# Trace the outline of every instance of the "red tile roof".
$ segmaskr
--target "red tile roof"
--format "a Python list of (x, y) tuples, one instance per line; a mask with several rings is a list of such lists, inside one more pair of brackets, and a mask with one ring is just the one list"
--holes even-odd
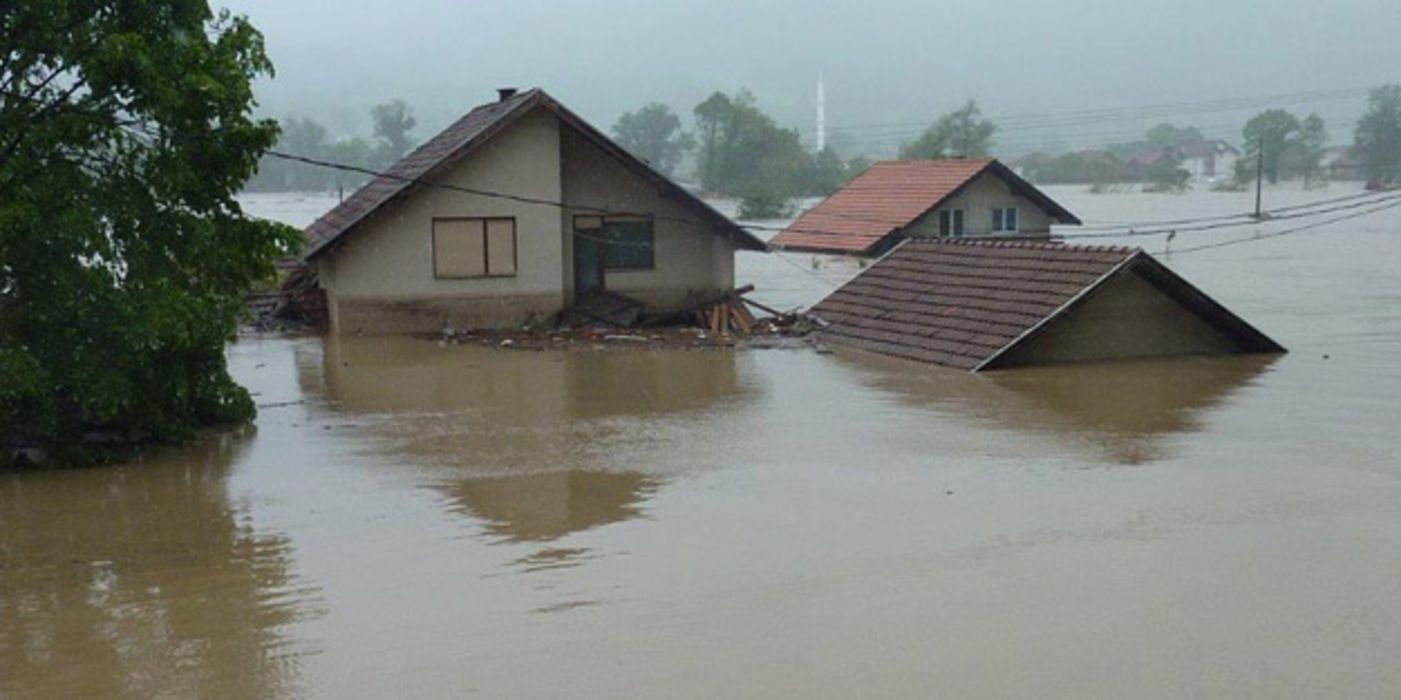
[(693, 211), (710, 226), (702, 228), (730, 238), (738, 247), (753, 250), (767, 250), (766, 244), (640, 160), (628, 153), (578, 116), (566, 109), (539, 88), (517, 93), (504, 99), (477, 107), (403, 158), (382, 175), (376, 177), (306, 228), (307, 246), (302, 256), (308, 259), (317, 255), (378, 209), (415, 186), (414, 180), (427, 180), (434, 171), (454, 161), (537, 106), (549, 109), (564, 123), (576, 129), (586, 138), (643, 177), (652, 181)]
[(786, 248), (829, 250), (857, 253), (866, 251), (895, 229), (907, 226), (984, 170), (991, 163), (991, 159), (949, 159), (943, 160), (879, 161), (818, 205), (805, 213), (772, 240), (773, 245)]
[(788, 226), (771, 241), (772, 246), (786, 249), (855, 254), (870, 253), (888, 236), (911, 224), (986, 171), (1003, 180), (1016, 191), (1031, 199), (1061, 222), (1078, 224), (1079, 220), (995, 159), (955, 159), (880, 161)]

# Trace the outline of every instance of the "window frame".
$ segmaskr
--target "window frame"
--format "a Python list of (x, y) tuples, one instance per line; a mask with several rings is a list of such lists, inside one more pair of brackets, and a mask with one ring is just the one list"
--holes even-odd
[[(502, 279), (518, 277), (519, 270), (518, 224), (516, 216), (449, 216), (447, 217), (432, 217), (430, 221), (430, 251), (432, 262), (434, 279), (449, 280), (478, 279)], [(462, 221), (480, 222), (482, 241), (482, 268), (485, 273), (478, 275), (451, 275), (440, 272), (439, 268), (437, 239), (438, 235), (437, 222), (464, 222)], [(509, 221), (511, 225), (512, 271), (508, 273), (493, 273), (490, 264), (491, 259), (489, 225), (493, 221)]]
[[(594, 235), (605, 246), (602, 254), (604, 271), (610, 273), (644, 272), (656, 270), (656, 241), (655, 218), (649, 215), (615, 215), (591, 214), (576, 214), (573, 219), (573, 231), (575, 235)], [(608, 246), (614, 245), (609, 239), (608, 228), (609, 222), (643, 222), (647, 225), (648, 253), (647, 264), (641, 265), (617, 266), (610, 264), (608, 257)], [(596, 228), (581, 228), (578, 223), (582, 220), (596, 220), (600, 225)]]
[(993, 217), (993, 226), (991, 230), (994, 233), (1019, 233), (1020, 219), (1019, 207), (1013, 206), (1008, 207), (995, 207), (992, 209)]
[(939, 233), (941, 237), (964, 237), (966, 233), (966, 217), (962, 208), (947, 208), (939, 210)]

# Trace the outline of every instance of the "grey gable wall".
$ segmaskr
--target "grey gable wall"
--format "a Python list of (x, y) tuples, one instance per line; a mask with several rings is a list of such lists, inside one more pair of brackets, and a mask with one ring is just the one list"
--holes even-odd
[[(599, 208), (657, 215), (655, 270), (609, 273), (608, 288), (646, 301), (652, 311), (678, 310), (690, 292), (709, 292), (733, 287), (733, 244), (704, 225), (685, 224), (668, 219), (699, 220), (693, 212), (584, 138), (547, 109), (537, 108), (430, 178), (444, 184), (565, 203), (565, 207), (477, 195), (428, 187), (413, 188), (369, 217), (315, 263), (322, 287), (326, 291), (333, 332), (396, 333), (435, 332), (444, 328), (509, 327), (547, 318), (572, 302), (572, 215)], [(516, 218), (517, 272), (516, 276), (474, 279), (436, 279), (433, 272), (432, 221), (442, 217), (512, 217)]]

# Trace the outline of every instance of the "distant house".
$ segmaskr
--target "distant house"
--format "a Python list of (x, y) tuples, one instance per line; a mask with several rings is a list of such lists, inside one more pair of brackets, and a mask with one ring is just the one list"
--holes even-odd
[(866, 256), (880, 255), (908, 237), (984, 237), (989, 236), (1048, 237), (1052, 224), (1080, 224), (1079, 219), (999, 161), (992, 159), (959, 159), (880, 161), (791, 224), (771, 240), (772, 246), (786, 250)]
[(1057, 363), (1199, 354), (1278, 353), (1285, 349), (1139, 249), (1018, 241), (908, 240), (815, 306), (811, 312), (827, 324), (820, 336), (829, 343), (973, 371)]
[(511, 326), (550, 316), (573, 304), (579, 296), (600, 289), (619, 292), (645, 302), (655, 311), (680, 310), (690, 294), (732, 289), (736, 249), (766, 250), (762, 242), (625, 150), (539, 89), (522, 92), (503, 90), (498, 101), (477, 107), (308, 226), (305, 259), (320, 278), (332, 331), (378, 333), (437, 331), (444, 328)]
[(1328, 180), (1365, 180), (1366, 173), (1351, 147), (1342, 146), (1340, 147), (1330, 147), (1325, 150), (1319, 164), (1321, 170)]
[(1190, 181), (1201, 182), (1214, 182), (1221, 177), (1232, 177), (1236, 161), (1240, 156), (1240, 151), (1222, 140), (1199, 140), (1185, 142), (1161, 148), (1134, 153), (1124, 161), (1126, 172), (1130, 178), (1142, 178), (1152, 168), (1166, 161), (1175, 161), (1177, 166), (1189, 172)]
[(1239, 150), (1222, 140), (1202, 140), (1180, 144), (1176, 147), (1181, 160), (1181, 166), (1189, 172), (1195, 181), (1213, 182), (1220, 178), (1230, 178), (1233, 174), (1236, 161), (1241, 155)]

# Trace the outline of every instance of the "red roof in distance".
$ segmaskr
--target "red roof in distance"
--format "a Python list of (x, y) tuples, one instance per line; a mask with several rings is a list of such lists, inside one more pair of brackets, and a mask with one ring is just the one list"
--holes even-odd
[(1080, 223), (1076, 218), (992, 157), (880, 161), (822, 202), (802, 215), (770, 241), (772, 245), (780, 248), (854, 254), (869, 253), (890, 234), (911, 224), (986, 171), (999, 177), (1020, 194), (1031, 199), (1064, 223)]

